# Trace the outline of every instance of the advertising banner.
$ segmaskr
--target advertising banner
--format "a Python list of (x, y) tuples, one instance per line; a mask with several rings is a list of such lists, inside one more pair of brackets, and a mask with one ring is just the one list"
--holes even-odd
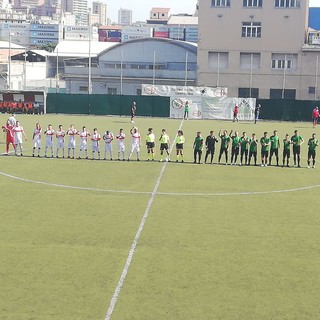
[(182, 86), (176, 86), (156, 85), (152, 85), (142, 84), (142, 95), (165, 96), (188, 96), (211, 97), (227, 97), (227, 87), (204, 87)]
[(239, 112), (238, 116), (239, 120), (254, 120), (254, 110), (256, 102), (256, 99), (252, 98), (243, 98), (217, 97), (213, 98), (207, 97), (170, 97), (170, 117), (183, 119), (186, 100), (189, 104), (189, 119), (206, 119), (229, 120), (233, 120), (233, 110), (236, 105), (240, 106), (239, 107)]

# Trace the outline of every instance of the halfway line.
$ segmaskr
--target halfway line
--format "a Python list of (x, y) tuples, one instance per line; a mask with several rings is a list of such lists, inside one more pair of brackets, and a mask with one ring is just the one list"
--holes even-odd
[[(164, 164), (157, 179), (155, 186), (152, 192), (146, 208), (142, 219), (130, 249), (126, 262), (116, 288), (114, 292), (105, 317), (105, 320), (110, 320), (112, 315), (119, 296), (121, 290), (125, 280), (130, 266), (139, 240), (145, 224), (146, 220), (148, 216), (159, 186), (168, 162), (164, 162)], [(169, 154), (171, 154), (174, 145), (174, 141), (172, 141)], [(181, 130), (184, 121), (182, 120), (178, 130)]]

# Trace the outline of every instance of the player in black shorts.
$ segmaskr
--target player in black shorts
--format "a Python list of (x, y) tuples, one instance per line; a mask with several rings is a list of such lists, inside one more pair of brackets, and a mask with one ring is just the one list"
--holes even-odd
[(209, 135), (206, 137), (205, 144), (206, 148), (205, 161), (204, 160), (205, 164), (210, 153), (211, 158), (210, 162), (212, 165), (215, 152), (215, 145), (218, 141), (217, 137), (214, 136), (214, 132), (215, 131), (211, 130)]

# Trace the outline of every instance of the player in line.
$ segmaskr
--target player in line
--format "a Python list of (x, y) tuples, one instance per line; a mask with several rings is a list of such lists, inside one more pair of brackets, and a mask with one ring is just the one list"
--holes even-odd
[(35, 155), (35, 151), (37, 148), (38, 152), (38, 157), (40, 157), (41, 143), (41, 136), (42, 130), (41, 126), (39, 122), (37, 122), (34, 130), (32, 140), (33, 138), (33, 146), (32, 157), (36, 156)]
[(279, 155), (280, 141), (277, 130), (274, 130), (273, 134), (270, 138), (270, 152), (269, 161), (269, 165), (271, 165), (272, 159), (273, 154), (275, 154), (276, 158), (276, 163), (278, 167), (279, 165)]
[(258, 141), (255, 133), (253, 133), (250, 140), (249, 141), (249, 152), (248, 165), (250, 166), (251, 159), (253, 156), (254, 162), (255, 167), (257, 164), (257, 157)]
[(17, 149), (19, 148), (20, 150), (20, 156), (23, 156), (23, 146), (22, 148), (23, 141), (23, 137), (24, 137), (26, 142), (27, 140), (27, 138), (24, 130), (19, 121), (16, 121), (16, 124), (13, 129), (14, 135), (14, 139), (15, 155), (18, 155)]
[(240, 167), (243, 163), (243, 157), (245, 161), (246, 162), (244, 162), (246, 166), (248, 163), (248, 155), (249, 139), (246, 134), (246, 132), (243, 132), (242, 136), (240, 138), (240, 165), (239, 163)]
[(300, 167), (300, 160), (301, 146), (304, 142), (304, 141), (303, 137), (298, 134), (298, 130), (296, 130), (295, 129), (294, 134), (291, 138), (291, 142), (293, 146), (294, 168), (295, 167), (301, 168)]
[(147, 156), (147, 160), (150, 161), (150, 153), (151, 155), (151, 160), (154, 161), (155, 149), (155, 136), (153, 132), (153, 128), (149, 128), (148, 131), (146, 138)]
[(240, 144), (240, 139), (238, 131), (235, 131), (235, 133), (232, 137), (233, 130), (232, 132), (232, 129), (229, 135), (232, 141), (231, 148), (231, 165), (236, 165), (237, 163), (237, 158), (239, 154)]
[(81, 159), (83, 151), (84, 151), (85, 155), (85, 158), (88, 159), (88, 138), (90, 135), (90, 134), (87, 130), (85, 126), (83, 126), (82, 129), (82, 131), (78, 133), (80, 138), (80, 143), (79, 154), (78, 159)]
[(113, 154), (112, 141), (114, 140), (114, 136), (112, 132), (108, 130), (106, 130), (102, 138), (105, 142), (104, 156), (104, 160), (108, 159), (107, 158), (107, 154), (108, 152), (110, 156), (110, 160), (113, 160)]
[(98, 156), (98, 160), (100, 160), (100, 149), (99, 142), (101, 139), (101, 137), (97, 130), (97, 128), (94, 128), (93, 134), (91, 135), (92, 147), (92, 160), (96, 159), (95, 158), (95, 154), (97, 151)]
[[(74, 159), (75, 155), (76, 142), (76, 138), (75, 138), (78, 133), (78, 132), (75, 128), (73, 124), (71, 124), (71, 125), (67, 131), (66, 133), (69, 137), (68, 142), (68, 158)], [(72, 151), (72, 157), (71, 154), (71, 149)]]
[(283, 140), (283, 160), (282, 167), (284, 167), (286, 161), (286, 166), (289, 167), (290, 157), (290, 146), (292, 143), (290, 139), (289, 134), (286, 134), (284, 139)]
[(308, 144), (308, 154), (307, 167), (310, 168), (310, 160), (312, 157), (312, 168), (315, 168), (315, 164), (316, 160), (315, 161), (316, 155), (316, 147), (318, 146), (319, 142), (317, 138), (315, 133), (313, 133), (311, 138), (309, 139)]
[(56, 132), (57, 144), (56, 154), (56, 158), (59, 158), (59, 151), (61, 148), (62, 152), (62, 158), (66, 157), (65, 156), (64, 145), (64, 141), (66, 133), (65, 132), (62, 125), (59, 125), (58, 127), (58, 131)]
[(51, 150), (51, 157), (54, 157), (53, 144), (53, 136), (55, 135), (55, 131), (52, 129), (52, 125), (50, 123), (47, 128), (44, 132), (44, 133), (46, 136), (45, 153), (44, 157), (47, 157), (47, 151), (49, 147)]
[(270, 140), (270, 139), (267, 132), (264, 132), (264, 134), (262, 138), (260, 139), (261, 147), (261, 167), (267, 167), (267, 163), (269, 154)]
[(194, 163), (197, 163), (197, 155), (198, 157), (198, 164), (202, 163), (201, 162), (202, 152), (204, 141), (203, 136), (202, 138), (201, 133), (202, 132), (198, 131), (194, 141), (193, 147), (194, 151)]
[(141, 137), (137, 127), (132, 127), (130, 131), (132, 138), (131, 149), (127, 160), (130, 161), (132, 155), (135, 150), (136, 152), (137, 161), (140, 161), (139, 156), (141, 144)]
[(214, 132), (215, 131), (211, 130), (208, 136), (207, 136), (205, 141), (206, 151), (204, 163), (206, 163), (209, 155), (211, 156), (210, 163), (211, 164), (213, 164), (213, 160), (215, 152), (215, 145), (218, 141), (217, 137), (215, 137)]
[(163, 160), (163, 157), (164, 151), (166, 152), (168, 161), (170, 161), (170, 156), (169, 152), (170, 144), (170, 139), (168, 134), (167, 134), (165, 129), (162, 129), (162, 132), (159, 139), (160, 143), (160, 162), (164, 161)]
[(122, 154), (122, 160), (125, 161), (125, 147), (124, 140), (126, 136), (125, 135), (122, 128), (121, 128), (116, 136), (116, 138), (118, 142), (118, 161), (120, 161), (120, 154)]
[(185, 162), (184, 161), (184, 156), (183, 151), (185, 140), (182, 130), (178, 130), (176, 138), (176, 162), (179, 162), (180, 155), (181, 157), (181, 163)]
[(220, 151), (219, 153), (218, 164), (220, 164), (221, 158), (224, 153), (225, 155), (225, 163), (227, 166), (228, 162), (228, 150), (230, 145), (230, 141), (231, 141), (230, 135), (228, 135), (227, 130), (224, 130), (222, 135), (222, 129), (220, 129), (219, 134), (219, 136), (221, 140)]

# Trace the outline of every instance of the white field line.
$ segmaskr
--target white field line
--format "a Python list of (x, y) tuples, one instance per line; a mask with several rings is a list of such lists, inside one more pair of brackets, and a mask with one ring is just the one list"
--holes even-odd
[[(195, 197), (203, 196), (201, 197), (212, 196), (223, 196), (246, 195), (261, 195), (270, 194), (285, 193), (301, 191), (314, 189), (320, 187), (318, 183), (317, 185), (314, 185), (296, 188), (264, 191), (253, 191), (231, 192), (215, 192), (201, 193), (175, 192), (157, 192), (157, 195), (170, 196), (177, 196)], [(152, 192), (146, 191), (117, 190), (113, 189), (103, 189), (87, 187), (73, 186), (66, 185), (46, 182), (33, 180), (28, 179), (11, 175), (0, 171), (0, 175), (4, 176), (8, 178), (24, 182), (35, 184), (43, 185), (51, 187), (78, 190), (82, 190), (98, 192), (111, 193), (128, 194), (137, 195), (141, 194), (146, 195), (152, 195)], [(163, 164), (167, 164), (166, 162)]]
[[(142, 219), (139, 226), (138, 230), (135, 236), (128, 255), (126, 262), (119, 280), (110, 302), (105, 318), (105, 320), (110, 320), (112, 316), (117, 301), (125, 280), (129, 269), (132, 262), (133, 257), (146, 221), (149, 215), (150, 211), (152, 205), (162, 178), (166, 168), (168, 162), (164, 162), (163, 166), (158, 177), (155, 185), (149, 200)], [(170, 149), (169, 154), (171, 155), (173, 149), (174, 143), (173, 139)], [(181, 130), (184, 121), (182, 120), (178, 129)]]
[(61, 188), (79, 190), (85, 190), (99, 192), (115, 193), (134, 194), (150, 194), (150, 192), (137, 191), (121, 190), (103, 189), (86, 187), (72, 186), (65, 185), (61, 184), (50, 183), (39, 181), (32, 180), (19, 177), (8, 174), (5, 173), (0, 171), (0, 175), (2, 175), (9, 178), (21, 181), (30, 183), (44, 185), (52, 187), (56, 187)]

